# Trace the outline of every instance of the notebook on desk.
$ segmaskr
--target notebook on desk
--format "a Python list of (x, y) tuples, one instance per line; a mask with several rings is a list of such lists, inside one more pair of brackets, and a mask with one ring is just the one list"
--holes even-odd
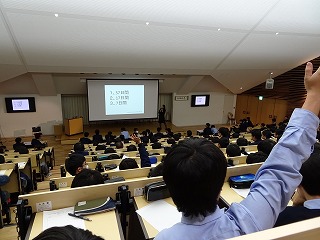
[(114, 210), (116, 208), (115, 203), (113, 199), (109, 197), (105, 197), (107, 198), (94, 199), (96, 200), (82, 201), (77, 203), (74, 208), (74, 214), (80, 215), (80, 216), (92, 214), (97, 213)]

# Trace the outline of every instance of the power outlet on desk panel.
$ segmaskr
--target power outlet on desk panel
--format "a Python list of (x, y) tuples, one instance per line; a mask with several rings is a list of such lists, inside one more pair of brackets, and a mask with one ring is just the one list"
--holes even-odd
[(134, 197), (139, 196), (143, 196), (144, 192), (144, 188), (135, 188), (134, 191)]
[(67, 186), (67, 182), (61, 182), (58, 184), (59, 188), (66, 188)]
[(41, 212), (45, 211), (52, 210), (52, 202), (50, 201), (45, 201), (47, 202), (42, 202), (36, 203), (36, 208), (37, 212)]

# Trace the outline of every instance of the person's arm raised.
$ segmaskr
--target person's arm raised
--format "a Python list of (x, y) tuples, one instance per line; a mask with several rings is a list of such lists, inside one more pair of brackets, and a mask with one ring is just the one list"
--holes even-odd
[(312, 112), (316, 115), (318, 115), (320, 110), (320, 66), (318, 69), (315, 73), (312, 74), (313, 70), (313, 64), (310, 62), (308, 62), (305, 69), (305, 74), (304, 81), (305, 87), (307, 91), (307, 95), (304, 103), (302, 107), (304, 109), (308, 110)]

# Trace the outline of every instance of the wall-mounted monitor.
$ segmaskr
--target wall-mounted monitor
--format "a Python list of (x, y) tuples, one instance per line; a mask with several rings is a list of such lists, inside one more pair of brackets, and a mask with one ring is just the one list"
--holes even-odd
[(6, 107), (7, 113), (11, 113), (28, 112), (36, 112), (35, 99), (34, 97), (12, 97), (10, 98), (5, 98)]
[(192, 95), (191, 98), (191, 107), (202, 107), (209, 106), (210, 95)]

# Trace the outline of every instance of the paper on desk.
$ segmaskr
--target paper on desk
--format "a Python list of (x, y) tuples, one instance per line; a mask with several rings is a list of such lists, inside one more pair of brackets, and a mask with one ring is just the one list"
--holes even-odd
[(154, 202), (153, 202), (142, 208), (136, 211), (139, 215), (152, 225), (153, 227), (159, 231), (164, 230), (162, 229), (168, 228), (181, 221), (181, 213), (178, 212), (175, 206), (172, 205), (163, 200), (159, 200)]
[(246, 198), (250, 191), (250, 188), (242, 189), (231, 188), (236, 192), (236, 193), (244, 198)]
[(61, 226), (71, 225), (77, 228), (80, 228), (86, 230), (85, 224), (84, 220), (77, 218), (69, 216), (68, 213), (73, 213), (74, 211), (74, 207), (68, 207), (70, 208), (57, 209), (59, 210), (45, 211), (43, 213), (43, 230), (45, 230), (52, 227), (63, 227)]
[(6, 170), (0, 170), (0, 175), (5, 175)]
[(26, 164), (26, 162), (19, 162), (18, 165), (19, 169), (24, 169), (24, 168)]

